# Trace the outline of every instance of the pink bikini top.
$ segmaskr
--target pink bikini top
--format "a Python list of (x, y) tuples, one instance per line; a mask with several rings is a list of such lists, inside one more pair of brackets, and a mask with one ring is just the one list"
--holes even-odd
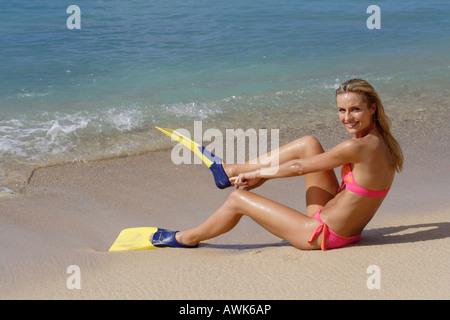
[(345, 188), (350, 191), (359, 195), (369, 197), (382, 197), (386, 196), (390, 189), (382, 190), (380, 191), (367, 189), (360, 186), (356, 183), (351, 167), (350, 163), (346, 163), (342, 168), (341, 172), (342, 182), (338, 192), (342, 191)]

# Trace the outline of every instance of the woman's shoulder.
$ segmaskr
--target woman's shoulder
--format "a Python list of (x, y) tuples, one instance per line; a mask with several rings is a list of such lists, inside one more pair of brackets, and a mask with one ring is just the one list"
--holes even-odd
[[(353, 138), (344, 141), (339, 144), (334, 148), (333, 147), (334, 150), (348, 155), (352, 157), (352, 158), (356, 155), (357, 155), (365, 149), (367, 145), (368, 144), (360, 139), (358, 139)], [(347, 161), (350, 162), (354, 162), (352, 161)]]
[(380, 161), (385, 158), (387, 159), (389, 154), (383, 139), (377, 136), (368, 136), (361, 138), (353, 138), (345, 141), (338, 145), (340, 150), (348, 155), (349, 161), (347, 162), (354, 164), (367, 162), (372, 163), (373, 160)]

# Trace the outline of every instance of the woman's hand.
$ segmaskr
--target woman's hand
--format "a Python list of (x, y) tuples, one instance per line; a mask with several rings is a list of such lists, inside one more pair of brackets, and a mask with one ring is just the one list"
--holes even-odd
[(242, 186), (246, 190), (250, 190), (258, 187), (268, 180), (259, 176), (259, 171), (252, 171), (254, 172), (242, 173), (237, 176), (233, 177), (229, 179), (232, 185), (238, 188)]

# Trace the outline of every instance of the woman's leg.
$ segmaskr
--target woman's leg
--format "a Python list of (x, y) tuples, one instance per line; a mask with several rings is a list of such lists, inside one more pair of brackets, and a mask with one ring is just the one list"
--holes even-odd
[(258, 159), (253, 159), (242, 164), (231, 164), (223, 163), (224, 169), (229, 177), (237, 176), (239, 173), (243, 173), (253, 171), (262, 168), (266, 168), (275, 165), (284, 163), (288, 161), (296, 159), (305, 158), (309, 147), (310, 139), (311, 137), (307, 136), (295, 140), (287, 144), (282, 146), (275, 150), (273, 150), (266, 154), (257, 158)]
[[(274, 164), (281, 164), (291, 160), (307, 158), (324, 152), (324, 149), (318, 140), (312, 136), (306, 136), (291, 142), (252, 161), (241, 164), (223, 164), (225, 171), (229, 177), (237, 176), (240, 173), (249, 172), (261, 168), (270, 166)], [(339, 184), (333, 169), (305, 175), (306, 204), (307, 208), (307, 215), (312, 216), (336, 195)]]
[[(227, 201), (211, 216), (203, 223), (197, 227), (185, 231), (181, 231), (176, 234), (176, 238), (181, 244), (194, 245), (202, 241), (216, 237), (231, 230), (239, 222), (243, 215), (247, 215), (270, 232), (297, 247), (303, 249), (319, 249), (322, 238), (322, 232), (312, 243), (308, 243), (309, 238), (320, 222), (311, 217), (336, 195), (339, 185), (333, 170), (329, 170), (305, 175), (305, 180), (307, 215), (303, 214), (283, 205), (247, 191), (237, 190), (231, 193)], [(283, 163), (290, 160), (306, 158), (324, 152), (320, 143), (314, 137), (308, 136), (296, 140), (273, 151), (264, 156), (264, 161), (261, 161), (261, 157), (257, 159), (256, 164), (224, 164), (224, 168), (229, 177), (235, 176), (242, 172), (248, 172), (258, 168), (267, 167), (272, 163)]]
[(197, 227), (185, 231), (181, 231), (176, 234), (176, 239), (181, 243), (189, 245), (194, 245), (202, 241), (216, 237), (233, 229), (244, 215), (248, 216), (271, 233), (287, 241), (297, 248), (304, 249), (316, 249), (320, 248), (321, 235), (315, 239), (312, 243), (308, 243), (309, 238), (320, 222), (314, 219), (283, 205), (250, 192), (242, 190), (235, 190), (230, 195), (227, 201), (211, 216), (203, 223)]
[[(330, 168), (330, 170), (311, 173), (305, 175), (305, 183), (307, 215), (311, 217), (326, 205), (330, 200), (336, 196), (339, 187), (339, 183), (336, 177), (334, 170)], [(308, 149), (305, 153), (307, 158), (308, 157), (326, 152), (325, 151), (319, 141), (315, 138), (310, 136), (308, 139)]]

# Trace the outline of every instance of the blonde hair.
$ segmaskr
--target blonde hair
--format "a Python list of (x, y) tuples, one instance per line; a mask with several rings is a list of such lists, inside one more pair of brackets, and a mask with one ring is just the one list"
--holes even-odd
[(364, 80), (360, 79), (351, 79), (341, 84), (336, 91), (336, 96), (345, 93), (350, 92), (359, 93), (365, 96), (369, 107), (374, 104), (376, 105), (376, 109), (373, 120), (387, 145), (389, 149), (392, 164), (396, 171), (400, 172), (402, 169), (404, 159), (402, 150), (399, 144), (392, 134), (390, 129), (391, 123), (385, 112), (380, 98), (371, 84)]

